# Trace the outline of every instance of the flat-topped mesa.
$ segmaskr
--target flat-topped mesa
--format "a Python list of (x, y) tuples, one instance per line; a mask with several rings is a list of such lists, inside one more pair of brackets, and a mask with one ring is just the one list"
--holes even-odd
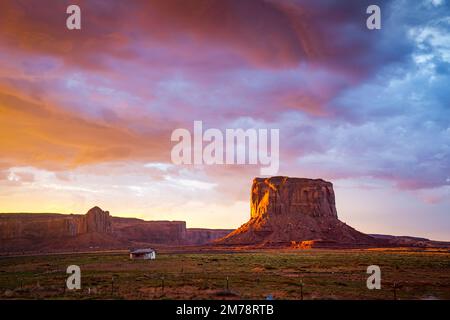
[(28, 252), (71, 251), (96, 249), (122, 249), (135, 246), (172, 245), (201, 245), (226, 235), (233, 230), (197, 229), (187, 229), (185, 221), (146, 221), (141, 219), (110, 216), (109, 212), (95, 206), (85, 214), (29, 213), (0, 213), (0, 255), (5, 252)]
[(215, 242), (219, 244), (244, 245), (283, 245), (307, 241), (320, 243), (355, 244), (365, 244), (374, 242), (373, 238), (355, 230), (338, 219), (335, 203), (335, 197), (332, 183), (319, 179), (293, 178), (276, 176), (269, 178), (255, 178), (252, 185), (250, 202), (251, 212), (249, 221), (225, 237)]
[(72, 237), (89, 233), (98, 233), (107, 234), (112, 233), (112, 220), (108, 211), (104, 211), (98, 207), (92, 207), (85, 215), (47, 214), (4, 214), (0, 215), (0, 240), (13, 239), (52, 239), (64, 237)]
[(335, 197), (332, 183), (319, 179), (292, 178), (284, 177), (272, 177), (270, 178), (254, 178), (251, 192), (251, 218), (255, 218), (267, 215), (307, 215), (313, 217), (324, 217), (337, 218), (337, 214), (335, 204)]

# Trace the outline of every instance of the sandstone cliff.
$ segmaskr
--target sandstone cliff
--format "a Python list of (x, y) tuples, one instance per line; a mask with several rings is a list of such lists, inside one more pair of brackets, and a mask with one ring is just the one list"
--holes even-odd
[(11, 214), (0, 214), (0, 252), (18, 253), (27, 252), (77, 251), (91, 249), (124, 249), (137, 246), (158, 245), (201, 245), (228, 234), (231, 230), (191, 229), (186, 228), (186, 221), (146, 221), (134, 218), (111, 217), (108, 211), (104, 211), (98, 207), (93, 207), (85, 215), (43, 214), (15, 213)]
[(268, 245), (291, 244), (295, 245), (304, 241), (312, 240), (319, 243), (354, 244), (372, 244), (377, 241), (369, 236), (357, 231), (339, 220), (337, 216), (333, 186), (330, 182), (319, 179), (312, 179), (281, 177), (273, 177), (271, 178), (255, 178), (251, 190), (251, 209), (250, 220), (232, 233), (221, 239), (216, 243), (225, 244), (253, 245), (257, 244)]
[(112, 227), (109, 212), (103, 211), (99, 207), (94, 207), (85, 215), (41, 214), (0, 214), (0, 239), (4, 240), (11, 239), (26, 238), (30, 239), (55, 238), (81, 235), (81, 234), (97, 232), (100, 233), (112, 233)]
[(192, 245), (201, 244), (207, 244), (217, 239), (224, 237), (234, 230), (227, 229), (214, 229), (194, 228), (188, 228), (186, 234), (186, 244), (194, 244)]
[(108, 211), (104, 211), (96, 206), (89, 210), (86, 215), (82, 217), (83, 224), (84, 230), (83, 228), (84, 233), (96, 232), (103, 233), (111, 233), (113, 230), (112, 225), (112, 221)]
[(113, 220), (114, 230), (114, 234), (117, 238), (125, 241), (144, 242), (158, 244), (186, 244), (186, 221), (145, 221), (140, 219), (120, 218), (114, 217)]

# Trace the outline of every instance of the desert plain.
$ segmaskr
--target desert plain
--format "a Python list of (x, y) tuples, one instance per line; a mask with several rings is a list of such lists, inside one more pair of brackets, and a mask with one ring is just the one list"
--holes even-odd
[[(344, 249), (264, 249), (253, 250), (198, 247), (173, 250), (169, 248), (160, 249), (155, 260), (130, 260), (127, 250), (62, 254), (0, 257), (0, 299), (196, 299), (296, 299), (300, 300), (333, 299), (368, 299), (399, 299), (403, 300), (418, 299), (450, 299), (450, 251), (445, 249), (399, 248)], [(66, 289), (67, 269), (68, 265), (79, 265), (81, 270), (81, 290), (70, 290)], [(369, 265), (379, 265), (381, 270), (381, 290), (369, 290), (365, 284), (369, 276), (366, 272)]]

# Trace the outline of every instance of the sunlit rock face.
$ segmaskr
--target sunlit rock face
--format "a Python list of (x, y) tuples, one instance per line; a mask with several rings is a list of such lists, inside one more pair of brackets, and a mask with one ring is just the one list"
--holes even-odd
[(332, 183), (319, 179), (292, 178), (286, 177), (272, 177), (270, 178), (255, 178), (252, 183), (250, 205), (251, 209), (250, 220), (232, 233), (216, 242), (220, 244), (275, 245), (314, 240), (322, 243), (326, 242), (338, 244), (356, 244), (373, 243), (373, 238), (357, 231), (339, 220), (335, 205), (335, 197)]
[(256, 218), (267, 214), (274, 215), (305, 215), (313, 217), (326, 217), (337, 218), (337, 214), (335, 206), (335, 197), (332, 183), (319, 179), (314, 180), (301, 178), (275, 177), (266, 179), (262, 178), (255, 178), (253, 182), (251, 193), (251, 218)]

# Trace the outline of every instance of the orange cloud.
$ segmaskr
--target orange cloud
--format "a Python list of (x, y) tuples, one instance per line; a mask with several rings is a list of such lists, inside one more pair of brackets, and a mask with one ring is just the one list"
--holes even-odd
[(75, 167), (81, 165), (127, 159), (151, 161), (166, 160), (163, 155), (168, 154), (169, 133), (155, 130), (150, 134), (137, 133), (123, 126), (115, 126), (85, 119), (78, 115), (54, 106), (34, 101), (29, 98), (18, 93), (10, 92), (0, 89), (0, 148), (3, 162), (17, 165), (29, 165), (47, 168), (55, 170)]

